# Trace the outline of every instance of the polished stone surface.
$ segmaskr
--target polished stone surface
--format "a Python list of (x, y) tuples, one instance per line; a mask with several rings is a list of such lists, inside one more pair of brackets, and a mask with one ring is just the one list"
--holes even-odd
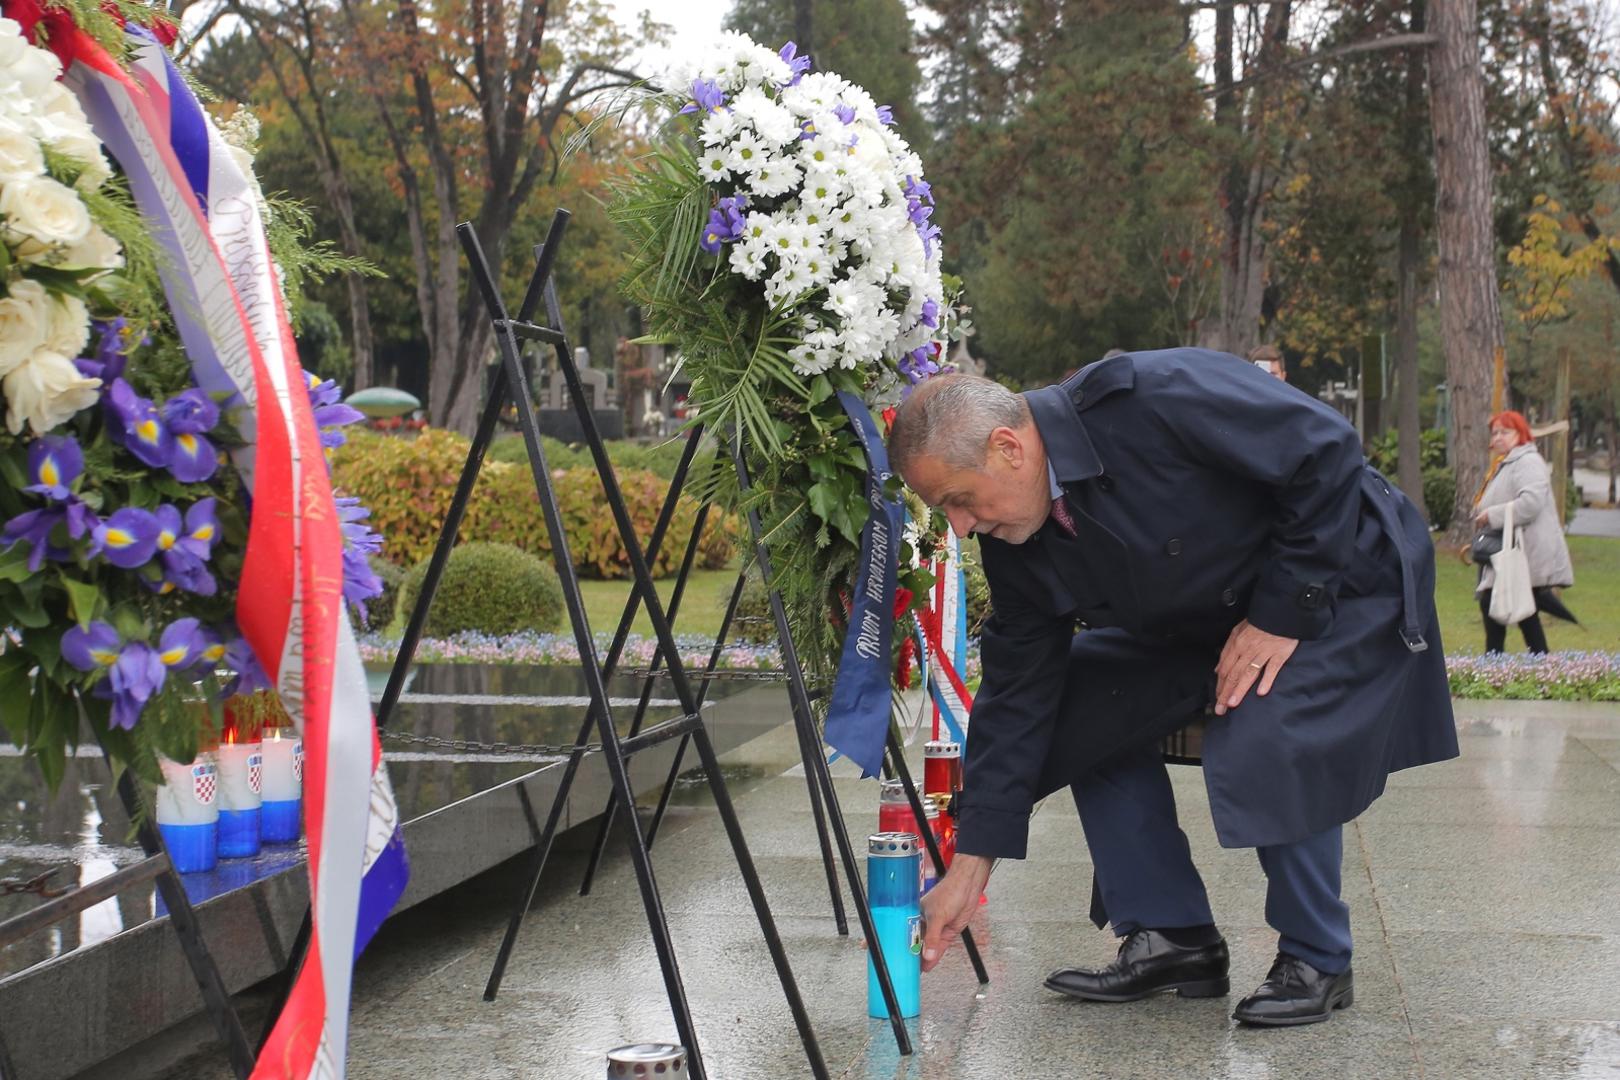
[[(1195, 1002), (1163, 997), (1123, 1006), (1091, 1005), (1044, 992), (1039, 981), (1053, 967), (1109, 960), (1115, 941), (1085, 921), (1090, 869), (1071, 802), (1050, 798), (1032, 821), (1030, 860), (999, 865), (975, 925), (993, 982), (979, 989), (959, 952), (924, 980), (924, 1015), (909, 1024), (917, 1053), (902, 1059), (886, 1022), (865, 1018), (864, 958), (858, 939), (835, 934), (804, 783), (785, 731), (755, 741), (728, 756), (728, 779), (831, 1075), (852, 1080), (1118, 1078), (1420, 1078), (1569, 1080), (1620, 1076), (1620, 708), (1462, 703), (1460, 761), (1406, 773), (1345, 835), (1345, 885), (1356, 933), (1357, 1004), (1328, 1023), (1294, 1030), (1242, 1030), (1228, 1018), (1233, 1004), (1263, 978), (1276, 944), (1263, 919), (1264, 882), (1251, 852), (1217, 849), (1197, 770), (1173, 769), (1180, 812), (1233, 952), (1233, 997)], [(358, 966), (350, 1077), (599, 1078), (608, 1047), (675, 1034), (629, 862), (618, 848), (588, 898), (577, 896), (578, 850), (560, 852), (526, 924), (499, 1000), (480, 1000), (517, 876), (503, 866), (397, 917)], [(659, 884), (711, 1077), (804, 1077), (810, 1073), (716, 814), (691, 784), (654, 855)], [(216, 1049), (182, 1059), (122, 1061), (117, 1079), (225, 1077)], [(875, 822), (875, 788), (840, 766), (838, 785), (850, 832), (860, 838)]]

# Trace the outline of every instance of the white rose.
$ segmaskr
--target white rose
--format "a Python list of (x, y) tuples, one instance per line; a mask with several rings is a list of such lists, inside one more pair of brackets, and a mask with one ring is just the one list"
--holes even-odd
[(0, 183), (30, 178), (42, 175), (45, 170), (43, 156), (35, 139), (19, 124), (8, 119), (0, 119)]
[(57, 268), (67, 270), (112, 270), (121, 268), (124, 264), (121, 248), (117, 241), (98, 226), (92, 225), (91, 230), (83, 240), (65, 249), (53, 262)]
[(52, 52), (35, 47), (30, 47), (9, 67), (29, 100), (36, 102), (45, 101), (61, 72), (61, 62)]
[(22, 34), (20, 24), (8, 18), (0, 18), (0, 68), (10, 69), (31, 47)]
[(42, 348), (4, 378), (2, 385), (7, 404), (7, 426), (12, 435), (20, 435), (26, 422), (36, 435), (43, 435), (98, 400), (102, 380), (84, 377), (70, 359)]
[(50, 317), (44, 348), (48, 351), (71, 358), (81, 355), (89, 340), (89, 312), (84, 303), (76, 297), (64, 295), (54, 297), (49, 307)]
[(51, 321), (50, 296), (40, 284), (31, 280), (23, 279), (10, 284), (8, 296), (0, 299), (0, 379), (8, 375), (38, 350), (46, 341)]
[(17, 252), (26, 261), (44, 261), (51, 248), (70, 246), (83, 240), (89, 233), (92, 223), (87, 210), (76, 192), (47, 176), (7, 183), (0, 191), (0, 217), (4, 217), (6, 232), (22, 239)]

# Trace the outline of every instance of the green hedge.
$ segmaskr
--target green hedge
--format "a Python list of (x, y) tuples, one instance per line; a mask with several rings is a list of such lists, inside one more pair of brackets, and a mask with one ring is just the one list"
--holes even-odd
[[(372, 510), (371, 524), (384, 538), (383, 556), (396, 565), (408, 568), (429, 555), (440, 534), (470, 444), (462, 435), (430, 428), (411, 438), (356, 432), (333, 454), (333, 481), (343, 492), (357, 497)], [(597, 472), (561, 442), (547, 441), (548, 461), (572, 560), (581, 576), (612, 579), (630, 576), (629, 558), (606, 506)], [(552, 542), (520, 443), (517, 461), (496, 460), (493, 451), (485, 462), (461, 529), (460, 540), (505, 543), (549, 560)], [(668, 491), (668, 478), (630, 464), (638, 454), (614, 449), (618, 480), (636, 533), (646, 544)], [(735, 518), (712, 511), (696, 559), (699, 569), (721, 569), (732, 561), (740, 534)], [(677, 568), (690, 538), (697, 511), (697, 503), (684, 495), (652, 569), (657, 576), (668, 576)], [(644, 459), (662, 463), (670, 454), (666, 447)], [(611, 442), (610, 447), (629, 446), (638, 453), (650, 448)], [(548, 459), (553, 445), (558, 449), (557, 460)], [(672, 445), (677, 460), (681, 446)]]

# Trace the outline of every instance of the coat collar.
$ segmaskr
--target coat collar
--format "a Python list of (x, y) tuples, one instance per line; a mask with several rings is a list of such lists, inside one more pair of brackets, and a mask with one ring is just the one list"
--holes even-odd
[(1128, 353), (1091, 364), (1060, 384), (1028, 392), (1025, 395), (1058, 483), (1069, 483), (1098, 477), (1104, 470), (1080, 415), (1109, 395), (1135, 387), (1134, 361)]
[(1505, 455), (1503, 459), (1503, 464), (1515, 461), (1536, 449), (1534, 441), (1519, 445)]
[(1024, 394), (1044, 446), (1048, 462), (1060, 484), (1090, 479), (1104, 472), (1092, 442), (1079, 418), (1070, 396), (1062, 385), (1045, 387)]

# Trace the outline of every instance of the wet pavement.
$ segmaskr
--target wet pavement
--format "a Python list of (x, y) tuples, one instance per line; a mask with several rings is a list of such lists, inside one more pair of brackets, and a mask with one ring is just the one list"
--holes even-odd
[[(1122, 1006), (1084, 1004), (1047, 993), (1039, 984), (1051, 968), (1110, 960), (1114, 940), (1085, 921), (1091, 871), (1070, 800), (1050, 798), (1034, 817), (1029, 861), (1000, 864), (975, 925), (993, 982), (981, 990), (959, 952), (923, 981), (923, 1016), (909, 1025), (917, 1053), (903, 1060), (886, 1023), (865, 1018), (865, 960), (857, 938), (836, 935), (803, 782), (788, 732), (778, 731), (727, 756), (739, 810), (832, 1076), (851, 1078), (1311, 1078), (1582, 1078), (1620, 1076), (1620, 714), (1615, 706), (1460, 702), (1461, 759), (1395, 776), (1384, 797), (1346, 832), (1345, 885), (1356, 936), (1356, 1005), (1325, 1025), (1274, 1031), (1239, 1029), (1228, 1017), (1235, 1000), (1263, 978), (1276, 944), (1263, 919), (1264, 880), (1252, 853), (1218, 848), (1197, 770), (1172, 768), (1183, 820), (1233, 954), (1233, 998), (1193, 1001), (1164, 997)], [(394, 919), (358, 966), (350, 1077), (599, 1078), (606, 1049), (628, 1042), (672, 1038), (674, 1031), (627, 857), (610, 858), (591, 897), (576, 896), (582, 841), (573, 835), (543, 884), (496, 1003), (480, 999), (518, 877), (509, 867), (490, 872)], [(717, 818), (701, 784), (689, 781), (656, 852), (657, 872), (710, 1076), (727, 1080), (811, 1075)], [(213, 1049), (163, 1068), (129, 1059), (117, 1065), (118, 1077), (223, 1078), (221, 1059)], [(839, 789), (855, 836), (875, 823), (875, 786), (840, 770)]]

